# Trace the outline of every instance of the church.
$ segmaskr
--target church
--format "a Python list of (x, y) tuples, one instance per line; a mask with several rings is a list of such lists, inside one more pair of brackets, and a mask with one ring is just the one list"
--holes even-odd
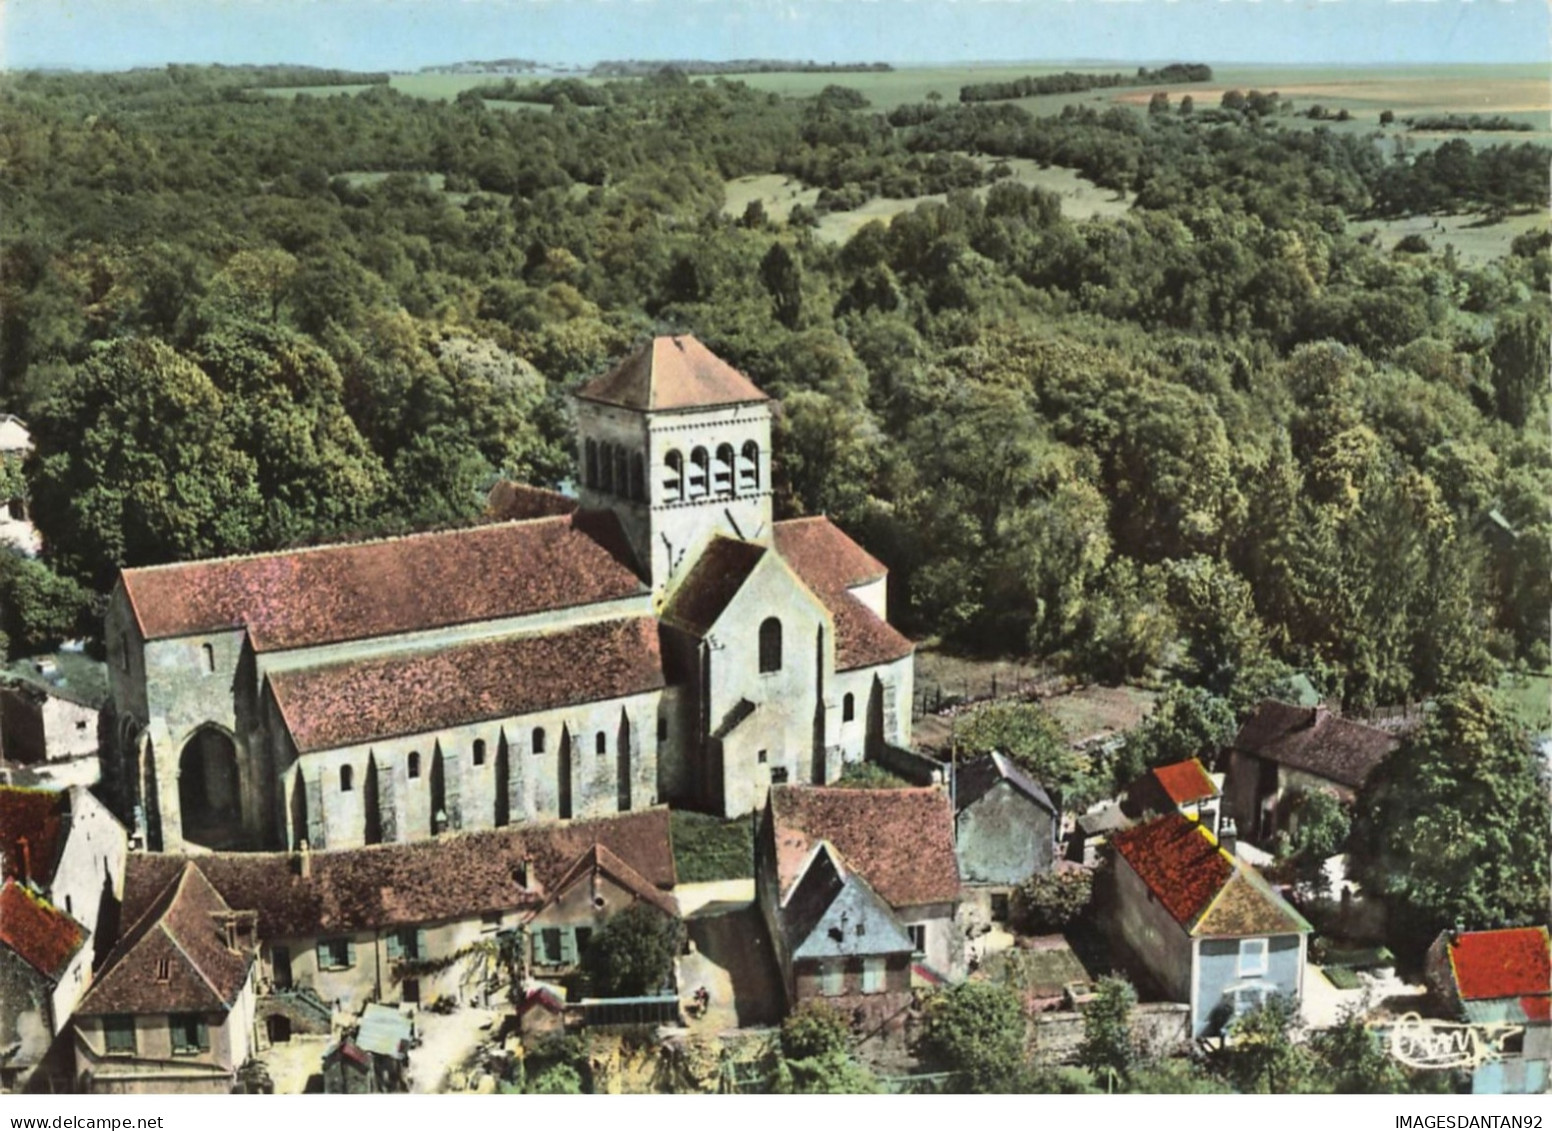
[(343, 848), (544, 820), (593, 818), (667, 803), (730, 817), (759, 810), (774, 783), (828, 783), (884, 745), (908, 745), (914, 646), (886, 621), (887, 570), (826, 518), (772, 519), (770, 397), (690, 335), (654, 339), (575, 393), (579, 497), (508, 483), (494, 489), (486, 521), (473, 527), (380, 540), (124, 570), (111, 597), (105, 629), (119, 763), (140, 844), (151, 850)]

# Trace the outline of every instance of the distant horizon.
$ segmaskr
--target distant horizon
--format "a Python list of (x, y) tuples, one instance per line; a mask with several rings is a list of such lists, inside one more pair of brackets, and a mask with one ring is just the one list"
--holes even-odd
[(572, 70), (606, 60), (833, 60), (844, 63), (887, 62), (898, 69), (984, 65), (1115, 65), (1176, 61), (1222, 66), (1399, 68), (1439, 66), (1541, 65), (1552, 61), (1552, 14), (1541, 0), (7, 0), (0, 9), (0, 68), (115, 71), (183, 63), (191, 65), (294, 65), (404, 73), (476, 60), (518, 57)]

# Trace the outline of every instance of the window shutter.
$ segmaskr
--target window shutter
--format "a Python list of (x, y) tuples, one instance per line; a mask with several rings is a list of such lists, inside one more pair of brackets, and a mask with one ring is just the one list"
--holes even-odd
[(415, 936), (416, 958), (423, 961), (428, 958), (427, 935), (425, 929), (416, 929)]
[(401, 956), (401, 948), (399, 932), (395, 931), (389, 934), (386, 939), (386, 949), (387, 957), (391, 960), (398, 960)]
[(210, 1048), (208, 1025), (202, 1017), (198, 1022), (198, 1047), (201, 1052), (208, 1052)]
[(577, 960), (576, 934), (574, 928), (563, 928), (560, 933), (561, 949), (561, 963), (567, 965), (574, 964)]
[(347, 939), (345, 945), (345, 967), (350, 968), (355, 967), (355, 945), (353, 941)]
[(326, 940), (320, 940), (316, 945), (316, 962), (319, 970), (325, 970), (331, 965), (329, 948)]

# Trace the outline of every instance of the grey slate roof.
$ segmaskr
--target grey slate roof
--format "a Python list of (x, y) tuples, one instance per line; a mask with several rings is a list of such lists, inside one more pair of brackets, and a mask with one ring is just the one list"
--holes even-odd
[(956, 772), (955, 810), (961, 812), (978, 801), (1004, 780), (1053, 815), (1057, 815), (1057, 808), (1043, 787), (1002, 754), (995, 752), (958, 766)]

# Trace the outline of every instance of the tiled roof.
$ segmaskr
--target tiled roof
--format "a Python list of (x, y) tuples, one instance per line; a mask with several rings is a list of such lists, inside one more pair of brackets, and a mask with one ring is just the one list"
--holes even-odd
[(1192, 759), (1153, 769), (1151, 773), (1169, 799), (1178, 805), (1207, 799), (1218, 795), (1219, 791), (1199, 759)]
[(0, 786), (0, 863), (5, 878), (20, 878), (24, 869), (22, 842), (26, 843), (26, 877), (39, 888), (46, 889), (50, 886), (68, 827), (70, 804), (68, 791)]
[(175, 870), (115, 946), (77, 1012), (84, 1015), (224, 1011), (232, 1007), (246, 982), (256, 953), (249, 947), (229, 948), (220, 920), (234, 911), (192, 861), (178, 860)]
[(995, 786), (1004, 780), (1053, 815), (1058, 811), (1043, 787), (1002, 754), (995, 752), (958, 766), (955, 772), (955, 804), (961, 812), (986, 795)]
[(555, 491), (503, 479), (493, 486), (487, 497), (486, 520), (494, 522), (518, 521), (573, 514), (578, 508), (578, 500)]
[(1262, 878), (1222, 848), (1201, 825), (1175, 812), (1111, 835), (1110, 843), (1170, 915), (1192, 936), (1231, 936), (1304, 932), (1310, 927)]
[(605, 845), (595, 844), (580, 856), (564, 874), (549, 888), (550, 902), (558, 901), (573, 885), (588, 879), (596, 872), (607, 876), (639, 900), (646, 902), (673, 917), (678, 918), (678, 906), (673, 896), (655, 887)]
[(775, 524), (775, 548), (801, 578), (827, 606), (835, 623), (837, 671), (843, 671), (885, 663), (911, 655), (915, 645), (849, 592), (849, 586), (877, 579), (885, 573), (883, 567), (826, 519), (807, 519)]
[(1321, 708), (1303, 708), (1271, 700), (1262, 701), (1240, 729), (1233, 742), (1234, 750), (1305, 771), (1349, 788), (1360, 789), (1370, 775), (1399, 744), (1398, 739), (1390, 733), (1339, 716)]
[(675, 589), (661, 615), (665, 622), (699, 636), (708, 632), (766, 553), (766, 548), (759, 544), (718, 536), (709, 542), (689, 572)]
[(581, 625), (569, 629), (482, 641), (439, 650), (272, 673), (267, 677), (276, 705), (299, 752), (306, 753), (581, 703), (622, 697), (663, 688), (664, 680), (656, 622), (649, 616)]
[[(1461, 999), (1465, 1001), (1507, 997), (1552, 995), (1552, 941), (1545, 926), (1461, 933), (1449, 944), (1448, 953)], [(1547, 1007), (1544, 1001), (1538, 1008), (1544, 1019)]]
[(796, 880), (816, 842), (828, 840), (851, 870), (861, 874), (878, 894), (896, 908), (958, 900), (960, 883), (953, 830), (953, 816), (946, 791), (934, 788), (856, 789), (797, 786), (772, 786), (769, 803), (774, 823), (780, 891), (785, 895)]
[(580, 398), (642, 411), (669, 411), (768, 401), (767, 395), (733, 367), (715, 355), (691, 335), (657, 337), (636, 350), (611, 371), (583, 385), (575, 394)]
[[(541, 908), (551, 887), (595, 844), (602, 845), (654, 887), (668, 891), (678, 882), (670, 842), (668, 809), (661, 807), (609, 818), (526, 825), (506, 829), (449, 834), (420, 842), (311, 853), (309, 879), (301, 878), (295, 853), (213, 853), (199, 856), (200, 867), (232, 906), (256, 910), (262, 939), (312, 938), (331, 933), (381, 929), (458, 920), (486, 913)], [(137, 853), (127, 859), (123, 916), (126, 921), (153, 896), (182, 863), (180, 857)], [(530, 891), (520, 883), (525, 859), (532, 862)]]
[(619, 526), (611, 517), (571, 515), (505, 523), (379, 541), (126, 570), (121, 580), (143, 635), (150, 640), (245, 628), (256, 652), (264, 652), (389, 635), (552, 610), (629, 597), (645, 590), (623, 551), (624, 539), (606, 537)]
[(856, 587), (881, 580), (887, 576), (888, 569), (825, 516), (814, 516), (781, 521), (774, 525), (775, 542), (779, 553), (812, 584), (817, 582), (829, 587)]
[(14, 881), (7, 880), (0, 887), (0, 943), (10, 949), (52, 983), (58, 980), (87, 937), (84, 927), (67, 914)]

